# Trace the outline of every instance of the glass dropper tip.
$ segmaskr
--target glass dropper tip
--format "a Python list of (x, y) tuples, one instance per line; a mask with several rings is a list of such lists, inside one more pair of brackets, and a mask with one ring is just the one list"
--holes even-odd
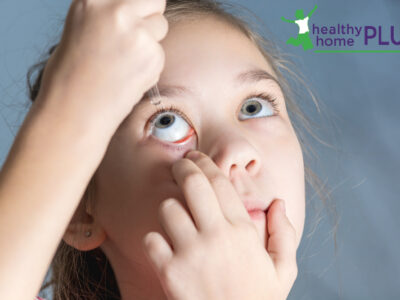
[(152, 88), (150, 90), (150, 100), (151, 104), (155, 105), (159, 105), (161, 102), (161, 97), (158, 88), (157, 84)]

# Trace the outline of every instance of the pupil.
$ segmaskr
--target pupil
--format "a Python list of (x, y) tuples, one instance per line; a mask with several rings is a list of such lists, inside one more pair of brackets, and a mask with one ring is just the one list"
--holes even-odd
[(161, 118), (160, 123), (163, 125), (168, 125), (170, 122), (171, 118), (169, 116), (165, 116)]
[(170, 126), (174, 123), (175, 117), (173, 115), (169, 114), (164, 114), (166, 115), (161, 116), (157, 121), (155, 125), (159, 128), (166, 128)]
[(256, 109), (255, 105), (252, 104), (252, 105), (247, 106), (247, 110), (249, 113), (253, 113)]

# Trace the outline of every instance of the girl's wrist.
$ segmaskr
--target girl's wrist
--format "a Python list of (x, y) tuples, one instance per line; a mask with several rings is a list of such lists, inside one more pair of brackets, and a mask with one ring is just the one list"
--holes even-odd
[(61, 102), (69, 100), (60, 98), (55, 101), (43, 101), (38, 96), (27, 115), (21, 129), (20, 138), (23, 144), (28, 148), (45, 148), (49, 155), (54, 155), (68, 161), (74, 162), (79, 161), (83, 164), (90, 166), (90, 169), (97, 168), (103, 157), (108, 147), (110, 141), (118, 125), (110, 120), (105, 115), (102, 119), (98, 116), (95, 118), (89, 116), (85, 116), (85, 110), (77, 114), (75, 110), (79, 107), (73, 107), (74, 103), (66, 105)]
[(111, 111), (101, 110), (100, 108), (95, 110), (88, 108), (85, 104), (85, 99), (81, 99), (76, 96), (70, 95), (61, 91), (54, 91), (44, 94), (39, 94), (31, 108), (34, 121), (40, 127), (44, 126), (50, 130), (53, 128), (58, 132), (62, 133), (65, 138), (70, 138), (75, 141), (84, 143), (89, 142), (92, 144), (103, 144), (107, 146), (111, 138), (114, 134), (118, 127), (120, 122), (113, 116)]

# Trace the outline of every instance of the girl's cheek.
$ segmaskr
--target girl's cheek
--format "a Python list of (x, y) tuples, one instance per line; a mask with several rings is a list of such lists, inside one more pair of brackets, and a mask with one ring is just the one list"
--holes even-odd
[(246, 120), (249, 129), (265, 136), (266, 137), (281, 137), (287, 134), (290, 128), (284, 118), (278, 115), (274, 116), (262, 118), (255, 118)]

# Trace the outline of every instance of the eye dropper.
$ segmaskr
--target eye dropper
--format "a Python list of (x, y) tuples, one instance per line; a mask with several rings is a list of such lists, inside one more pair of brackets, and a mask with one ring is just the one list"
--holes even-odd
[(155, 105), (159, 105), (161, 102), (161, 97), (158, 89), (157, 82), (154, 87), (150, 89), (150, 97), (151, 104)]

